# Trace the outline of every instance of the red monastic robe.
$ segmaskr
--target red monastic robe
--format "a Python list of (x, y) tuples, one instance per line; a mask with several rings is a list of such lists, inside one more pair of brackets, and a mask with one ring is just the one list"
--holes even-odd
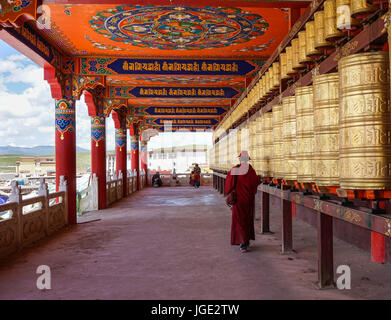
[(257, 191), (257, 186), (259, 185), (260, 181), (255, 171), (250, 164), (247, 171), (247, 164), (242, 164), (241, 168), (239, 165), (232, 168), (226, 179), (225, 186), (225, 194), (229, 193), (233, 190), (235, 178), (235, 176), (231, 174), (234, 170), (239, 170), (239, 174), (237, 177), (237, 182), (236, 189), (237, 199), (236, 203), (232, 208), (231, 242), (231, 245), (237, 245), (245, 243), (249, 240), (255, 240), (254, 222), (255, 200), (255, 195)]

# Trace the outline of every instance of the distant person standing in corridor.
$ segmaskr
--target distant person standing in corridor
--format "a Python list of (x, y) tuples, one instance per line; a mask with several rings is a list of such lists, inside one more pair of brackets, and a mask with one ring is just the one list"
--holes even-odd
[(239, 156), (240, 164), (232, 168), (228, 174), (225, 184), (225, 194), (227, 195), (236, 190), (236, 201), (232, 207), (231, 243), (231, 245), (240, 245), (240, 251), (244, 253), (248, 251), (250, 240), (255, 240), (254, 222), (255, 200), (255, 195), (260, 181), (255, 171), (248, 162), (250, 158), (247, 151), (242, 151)]

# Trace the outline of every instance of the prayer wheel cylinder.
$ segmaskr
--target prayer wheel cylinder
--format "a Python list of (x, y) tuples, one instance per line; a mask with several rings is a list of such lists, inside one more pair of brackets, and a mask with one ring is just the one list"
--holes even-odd
[(297, 161), (296, 157), (297, 153), (296, 146), (297, 148), (296, 137), (296, 122), (295, 101), (295, 97), (294, 96), (290, 97), (286, 97), (282, 99), (282, 110), (283, 124), (282, 128), (283, 146), (283, 167), (284, 179), (288, 181), (297, 180)]
[(321, 186), (339, 186), (339, 171), (338, 167), (339, 157), (339, 77), (338, 73), (331, 73), (315, 76), (313, 80), (314, 116), (314, 166), (313, 179), (316, 185)]
[(305, 31), (301, 31), (298, 33), (299, 47), (299, 63), (303, 64), (307, 64), (308, 62), (312, 61), (311, 59), (307, 57), (306, 50), (306, 33)]
[(293, 69), (293, 51), (292, 46), (288, 46), (287, 48), (286, 46), (286, 62), (287, 60), (286, 66), (286, 70), (288, 77), (292, 77), (291, 76), (296, 73), (295, 72)]
[(272, 90), (271, 84), (272, 84), (271, 74), (271, 70), (270, 67), (266, 73), (266, 91), (267, 95), (270, 95)]
[(261, 136), (262, 142), (263, 152), (260, 159), (261, 163), (261, 173), (262, 177), (273, 177), (272, 166), (272, 161), (273, 143), (272, 128), (273, 130), (272, 123), (272, 112), (266, 112), (261, 117), (261, 128), (262, 132)]
[(375, 11), (376, 11), (376, 6), (370, 3), (366, 0), (351, 0), (351, 7), (352, 11), (351, 14), (353, 18), (355, 18), (359, 15), (371, 13)]
[(276, 179), (283, 179), (283, 150), (282, 127), (282, 105), (274, 105), (272, 115), (272, 126), (273, 142), (272, 163), (273, 177)]
[(275, 89), (279, 89), (280, 85), (280, 64), (278, 62), (274, 62), (272, 66), (273, 70), (273, 88)]
[(321, 52), (315, 48), (315, 25), (313, 21), (309, 21), (311, 22), (307, 22), (305, 26), (306, 26), (306, 53), (307, 57), (311, 58), (313, 57), (321, 54)]
[(324, 19), (325, 21), (324, 15), (324, 11), (319, 11), (314, 13), (315, 38), (314, 43), (315, 49), (325, 48), (330, 47), (331, 43), (326, 40), (325, 36), (325, 32)]
[(311, 183), (313, 180), (312, 176), (313, 174), (313, 161), (314, 139), (313, 94), (313, 86), (306, 86), (304, 87), (300, 87), (295, 89), (296, 121), (297, 145), (297, 181), (301, 183)]
[(389, 58), (387, 52), (370, 52), (351, 55), (340, 59), (338, 64), (340, 91), (340, 155), (339, 159), (340, 183), (341, 188), (346, 189), (378, 190), (391, 189), (391, 111), (389, 97)]
[(251, 159), (251, 163), (254, 169), (254, 170), (258, 171), (259, 169), (259, 164), (256, 153), (257, 145), (257, 130), (256, 126), (257, 124), (255, 120), (249, 122), (250, 136), (250, 146), (248, 152)]
[(291, 41), (292, 45), (292, 65), (294, 70), (301, 70), (305, 68), (306, 67), (299, 63), (299, 40), (300, 39), (296, 38)]
[(259, 81), (259, 89), (258, 87), (260, 99), (262, 102), (264, 99), (263, 83), (263, 77), (261, 77)]
[(344, 36), (343, 32), (339, 31), (336, 26), (337, 26), (336, 21), (336, 5), (335, 0), (326, 0), (324, 3), (324, 35), (326, 40), (329, 41), (334, 41)]
[(260, 117), (258, 117), (254, 120), (255, 124), (255, 134), (256, 138), (255, 139), (253, 153), (250, 157), (254, 157), (256, 159), (253, 162), (255, 166), (256, 173), (261, 176), (261, 163), (260, 159), (261, 155), (260, 150), (262, 148), (261, 137), (261, 121)]
[(286, 53), (281, 53), (280, 56), (280, 79), (288, 79), (289, 77), (287, 73), (287, 57)]
[(358, 26), (358, 21), (352, 17), (351, 0), (336, 0), (336, 26), (338, 30), (349, 30), (357, 26)]

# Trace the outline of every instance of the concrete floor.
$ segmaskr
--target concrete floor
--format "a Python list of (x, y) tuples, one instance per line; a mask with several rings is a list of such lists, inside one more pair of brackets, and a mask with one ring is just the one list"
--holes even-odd
[[(102, 211), (89, 213), (79, 221), (92, 221), (71, 227), (20, 252), (0, 263), (0, 299), (303, 299), (391, 298), (391, 266), (371, 263), (367, 254), (339, 240), (335, 240), (335, 263), (352, 265), (352, 290), (316, 290), (313, 285), (317, 278), (316, 245), (316, 233), (314, 229), (294, 218), (295, 254), (285, 255), (280, 254), (280, 216), (271, 216), (271, 229), (277, 233), (270, 235), (260, 235), (258, 231), (250, 253), (241, 254), (236, 246), (229, 246), (231, 210), (225, 205), (223, 197), (210, 187), (193, 188), (189, 187), (166, 188), (147, 188)], [(39, 291), (36, 287), (36, 270), (39, 265), (47, 265), (51, 268), (52, 290)]]

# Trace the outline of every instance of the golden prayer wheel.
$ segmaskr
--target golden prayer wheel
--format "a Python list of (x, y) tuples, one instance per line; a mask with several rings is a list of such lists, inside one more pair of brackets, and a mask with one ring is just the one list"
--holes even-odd
[(256, 155), (257, 143), (257, 130), (256, 125), (257, 125), (256, 121), (251, 121), (249, 122), (250, 144), (248, 152), (250, 156), (251, 160), (251, 163), (255, 171), (259, 170), (258, 165), (258, 160)]
[(313, 167), (312, 169), (313, 161), (314, 130), (313, 103), (313, 86), (306, 86), (304, 87), (300, 87), (295, 89), (296, 119), (297, 147), (297, 181), (301, 183), (311, 183), (313, 180), (312, 176), (313, 174)]
[(387, 52), (371, 52), (351, 55), (340, 59), (338, 64), (340, 92), (340, 129), (339, 133), (340, 141), (340, 154), (339, 158), (340, 184), (341, 188), (346, 189), (380, 190), (391, 189), (391, 111), (389, 97), (389, 58)]
[(291, 41), (292, 45), (292, 66), (294, 70), (301, 70), (305, 68), (305, 66), (299, 63), (299, 40), (300, 39), (296, 38)]
[(299, 63), (304, 64), (311, 62), (311, 59), (308, 58), (306, 52), (306, 33), (305, 31), (301, 31), (298, 33), (299, 47)]
[(290, 78), (289, 77), (287, 73), (287, 57), (286, 53), (281, 53), (280, 56), (280, 78), (281, 80), (286, 79)]
[(322, 53), (320, 51), (315, 48), (315, 26), (314, 21), (309, 21), (311, 22), (307, 22), (305, 26), (306, 30), (306, 53), (307, 57), (311, 58), (317, 56), (318, 56)]
[(270, 67), (266, 73), (266, 75), (267, 95), (270, 95), (272, 90), (272, 75)]
[(358, 26), (359, 24), (357, 20), (353, 18), (352, 17), (351, 0), (336, 0), (336, 26), (338, 30), (349, 30)]
[(276, 179), (283, 179), (283, 151), (282, 128), (282, 105), (274, 105), (272, 115), (272, 126), (273, 142), (272, 161), (272, 165), (273, 177)]
[(316, 49), (325, 48), (330, 47), (331, 43), (326, 40), (325, 37), (325, 32), (324, 19), (325, 21), (324, 15), (324, 11), (319, 11), (314, 13), (315, 43), (314, 45)]
[(297, 153), (296, 146), (296, 123), (295, 100), (295, 96), (287, 97), (282, 99), (282, 110), (283, 124), (282, 128), (283, 146), (283, 165), (282, 167), (284, 175), (284, 179), (288, 181), (297, 180), (297, 162), (296, 157)]
[(287, 48), (286, 46), (286, 70), (288, 77), (290, 77), (294, 74), (296, 73), (293, 69), (293, 50), (292, 46), (288, 46)]
[(268, 72), (269, 72), (269, 84), (271, 93), (273, 93), (275, 88), (274, 87), (274, 76), (273, 69), (272, 65), (271, 65)]
[(313, 180), (317, 186), (339, 186), (339, 171), (338, 169), (339, 149), (339, 84), (338, 73), (331, 73), (329, 74), (318, 75), (313, 78), (314, 121), (314, 165)]
[(336, 5), (335, 0), (326, 0), (324, 3), (324, 32), (325, 40), (330, 41), (334, 41), (344, 36), (343, 32), (339, 31), (336, 26)]
[(272, 166), (272, 154), (273, 150), (272, 121), (272, 112), (266, 112), (261, 117), (261, 128), (262, 132), (261, 136), (262, 144), (263, 151), (260, 158), (261, 166), (260, 164), (261, 169), (261, 173), (262, 177), (273, 177)]
[(278, 62), (274, 62), (272, 66), (273, 70), (273, 88), (275, 89), (279, 89), (280, 85), (280, 64)]
[(255, 124), (255, 139), (253, 149), (253, 154), (249, 156), (254, 159), (252, 162), (254, 165), (254, 170), (255, 168), (257, 174), (259, 175), (261, 174), (260, 159), (260, 155), (259, 150), (260, 150), (262, 146), (261, 141), (261, 132), (260, 117), (258, 117), (254, 120)]
[(352, 11), (351, 14), (353, 18), (357, 18), (357, 16), (374, 12), (375, 10), (376, 12), (376, 6), (370, 3), (373, 1), (363, 0), (351, 0), (351, 7)]

